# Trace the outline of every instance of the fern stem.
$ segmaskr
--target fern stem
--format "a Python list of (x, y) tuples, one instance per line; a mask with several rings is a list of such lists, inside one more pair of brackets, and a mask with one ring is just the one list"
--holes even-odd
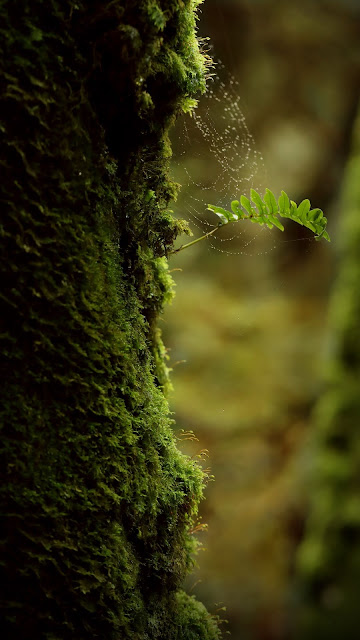
[(207, 233), (200, 237), (190, 242), (180, 246), (180, 247), (169, 252), (169, 255), (174, 254), (199, 242), (214, 234), (222, 225), (220, 224)]

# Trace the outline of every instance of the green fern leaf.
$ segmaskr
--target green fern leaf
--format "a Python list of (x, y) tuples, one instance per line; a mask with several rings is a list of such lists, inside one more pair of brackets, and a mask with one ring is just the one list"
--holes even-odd
[(321, 234), (315, 237), (315, 240), (319, 241), (320, 240), (323, 238), (330, 242), (331, 241), (329, 236), (326, 230), (324, 229), (321, 233)]
[(276, 215), (268, 215), (268, 218), (273, 225), (276, 226), (279, 230), (284, 231), (284, 227), (282, 223), (274, 216)]
[[(267, 188), (265, 192), (264, 199), (252, 188), (250, 192), (252, 203), (245, 195), (241, 195), (240, 200), (241, 205), (248, 215), (243, 214), (239, 206), (239, 201), (233, 201), (231, 204), (233, 214), (220, 208), (213, 207), (209, 204), (209, 208), (215, 211), (218, 209), (227, 216), (227, 222), (233, 221), (229, 216), (238, 216), (238, 219), (249, 219), (253, 222), (261, 225), (266, 224), (270, 230), (275, 226), (280, 230), (284, 232), (284, 227), (278, 218), (278, 216), (290, 218), (295, 222), (308, 228), (314, 233), (317, 239), (323, 238), (330, 242), (330, 238), (326, 230), (327, 219), (324, 216), (322, 210), (318, 208), (311, 209), (310, 200), (305, 198), (298, 206), (294, 201), (289, 199), (288, 195), (282, 190), (277, 202), (272, 191)], [(253, 202), (257, 209), (253, 208), (252, 204)]]
[(253, 189), (250, 190), (251, 198), (254, 203), (257, 207), (260, 214), (266, 214), (266, 207), (259, 194)]
[(233, 216), (232, 212), (228, 211), (223, 208), (222, 207), (209, 204), (207, 208), (217, 215), (220, 219), (220, 225), (224, 225), (230, 222), (233, 217)]
[(254, 209), (251, 206), (250, 200), (245, 196), (243, 195), (241, 195), (240, 200), (241, 205), (247, 212), (250, 216), (254, 215), (256, 213)]
[(310, 211), (310, 202), (308, 199), (304, 199), (297, 208), (297, 215), (302, 221), (306, 221), (308, 212)]
[(231, 208), (234, 216), (236, 220), (240, 218), (240, 219), (244, 217), (242, 212), (239, 206), (239, 201), (235, 200), (231, 202)]
[(314, 210), (310, 210), (308, 214), (308, 219), (309, 219), (314, 222), (318, 222), (323, 219), (323, 213), (321, 209), (312, 209)]
[[(274, 195), (270, 189), (266, 189), (263, 201), (259, 194), (252, 188), (250, 192), (252, 202), (257, 206), (257, 210), (253, 208), (250, 199), (241, 194), (240, 200), (240, 204), (238, 200), (231, 201), (231, 211), (226, 210), (222, 207), (209, 204), (208, 209), (217, 215), (220, 221), (218, 225), (202, 236), (172, 251), (171, 253), (176, 253), (201, 241), (214, 234), (217, 228), (226, 224), (244, 219), (260, 225), (265, 225), (271, 230), (275, 225), (279, 230), (284, 231), (284, 225), (279, 221), (278, 216), (289, 218), (295, 222), (308, 228), (315, 234), (315, 239), (319, 240), (323, 238), (330, 242), (330, 238), (326, 230), (327, 219), (323, 214), (322, 210), (318, 208), (311, 210), (310, 200), (304, 199), (298, 207), (295, 202), (289, 199), (288, 195), (283, 190), (277, 202)], [(247, 215), (241, 210), (240, 205), (245, 211)]]
[(287, 195), (284, 191), (281, 191), (281, 194), (279, 198), (278, 203), (279, 211), (280, 215), (288, 214), (290, 209), (290, 201)]
[(298, 220), (297, 210), (297, 206), (295, 202), (291, 200), (290, 199), (290, 204), (289, 217), (293, 218), (295, 222), (296, 221)]
[(301, 223), (308, 228), (316, 234), (317, 234), (317, 229), (315, 225), (310, 221), (306, 221)]
[(278, 209), (277, 202), (274, 195), (271, 190), (267, 189), (264, 196), (264, 200), (270, 212), (270, 214), (276, 214), (278, 213)]

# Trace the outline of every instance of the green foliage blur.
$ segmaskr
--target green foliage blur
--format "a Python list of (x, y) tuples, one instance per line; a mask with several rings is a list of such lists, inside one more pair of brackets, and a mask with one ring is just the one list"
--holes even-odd
[[(297, 202), (306, 197), (327, 213), (332, 244), (315, 242), (303, 229), (291, 224), (274, 239), (274, 231), (255, 234), (252, 224), (231, 241), (202, 242), (170, 258), (177, 294), (162, 323), (174, 388), (170, 398), (178, 429), (193, 430), (199, 441), (182, 438), (184, 450), (194, 457), (209, 449), (209, 459), (203, 463), (215, 477), (202, 508), (202, 521), (209, 524), (208, 531), (200, 534), (206, 550), (199, 558), (199, 567), (187, 587), (209, 606), (226, 606), (232, 640), (286, 640), (295, 633), (293, 612), (299, 595), (295, 576), (297, 551), (302, 540), (309, 508), (309, 485), (313, 456), (314, 410), (323, 393), (333, 339), (328, 317), (329, 298), (338, 267), (338, 223), (344, 213), (340, 196), (359, 94), (360, 26), (358, 3), (260, 0), (207, 0), (201, 9), (200, 34), (211, 38), (215, 53), (237, 80), (246, 121), (255, 139), (254, 147), (263, 157), (252, 170), (251, 185), (261, 193), (264, 184), (278, 194), (282, 188)], [(184, 184), (174, 211), (189, 222), (195, 237), (203, 232), (192, 217), (194, 197), (200, 202), (196, 214), (208, 221), (205, 210), (208, 199), (196, 185), (214, 185), (219, 178), (208, 143), (194, 149), (190, 135), (188, 150), (172, 168), (176, 179)], [(172, 137), (174, 150), (183, 148), (181, 123)], [(217, 105), (212, 115), (215, 128), (222, 128), (222, 115)], [(243, 192), (248, 188), (245, 165)], [(200, 101), (197, 113), (205, 118)], [(182, 163), (195, 184), (191, 185)]]
[(360, 401), (359, 394), (360, 372), (360, 300), (359, 288), (360, 274), (360, 115), (354, 130), (354, 149), (347, 167), (343, 203), (344, 217), (341, 223), (340, 236), (341, 240), (339, 274), (336, 279), (330, 307), (330, 314), (332, 345), (326, 376), (326, 389), (317, 406), (314, 421), (315, 431), (309, 444), (309, 453), (312, 457), (312, 471), (309, 484), (310, 494), (310, 511), (305, 534), (297, 556), (297, 572), (299, 593), (302, 603), (298, 617), (297, 638), (315, 637), (321, 640), (336, 640), (344, 637), (348, 640), (355, 640), (359, 637), (358, 614), (360, 571), (360, 489), (359, 472), (360, 452), (359, 439)]

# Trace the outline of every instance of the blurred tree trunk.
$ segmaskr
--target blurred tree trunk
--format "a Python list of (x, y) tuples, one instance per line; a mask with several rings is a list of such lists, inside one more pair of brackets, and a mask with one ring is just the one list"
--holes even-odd
[(360, 597), (360, 346), (360, 121), (358, 117), (355, 127), (355, 141), (354, 150), (348, 165), (346, 186), (342, 209), (343, 217), (342, 242), (339, 277), (333, 294), (331, 320), (332, 338), (327, 390), (318, 407), (315, 422), (314, 452), (312, 462), (313, 485), (310, 500), (310, 513), (304, 540), (300, 548), (298, 560), (298, 568), (302, 593), (302, 607), (296, 636), (301, 639), (332, 640), (357, 640), (359, 636), (358, 614)]
[(6, 593), (2, 599), (7, 638), (86, 639), (217, 638), (218, 626), (202, 605), (178, 590), (190, 564), (194, 543), (188, 532), (202, 494), (203, 476), (200, 468), (177, 450), (163, 390), (167, 377), (162, 344), (156, 328), (157, 317), (172, 292), (165, 255), (180, 229), (165, 208), (177, 190), (166, 174), (170, 150), (167, 133), (177, 113), (188, 108), (191, 95), (204, 89), (206, 65), (195, 37), (195, 0), (12, 1), (0, 0), (1, 59), (0, 101), (2, 221), (1, 372), (2, 575)]

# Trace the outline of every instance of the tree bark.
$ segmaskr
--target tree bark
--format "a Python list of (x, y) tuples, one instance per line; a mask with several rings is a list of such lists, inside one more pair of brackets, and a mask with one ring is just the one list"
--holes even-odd
[(165, 256), (180, 228), (165, 209), (177, 190), (168, 176), (168, 131), (176, 116), (188, 106), (189, 98), (205, 88), (206, 65), (195, 37), (195, 0), (52, 0), (0, 1), (0, 130), (2, 138), (1, 171), (1, 259), (2, 281), (1, 306), (1, 451), (3, 535), (2, 580), (6, 592), (2, 601), (8, 638), (85, 639), (210, 639), (219, 637), (218, 626), (202, 605), (179, 590), (185, 574), (191, 567), (195, 544), (188, 531), (195, 517), (204, 486), (201, 468), (177, 450), (164, 391), (168, 378), (156, 319), (172, 294)]

